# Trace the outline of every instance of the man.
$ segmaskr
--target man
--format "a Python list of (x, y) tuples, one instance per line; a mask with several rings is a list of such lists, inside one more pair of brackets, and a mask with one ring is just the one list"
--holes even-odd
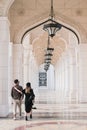
[(17, 110), (17, 106), (19, 109), (19, 116), (21, 116), (21, 106), (23, 97), (22, 90), (23, 90), (22, 86), (19, 85), (19, 83), (18, 79), (15, 79), (14, 82), (15, 85), (13, 86), (11, 91), (11, 95), (14, 101), (14, 121), (16, 118)]

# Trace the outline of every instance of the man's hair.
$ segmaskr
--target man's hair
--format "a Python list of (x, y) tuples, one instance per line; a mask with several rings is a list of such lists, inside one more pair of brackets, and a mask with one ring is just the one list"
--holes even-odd
[(17, 79), (15, 79), (14, 82), (16, 84), (20, 81)]

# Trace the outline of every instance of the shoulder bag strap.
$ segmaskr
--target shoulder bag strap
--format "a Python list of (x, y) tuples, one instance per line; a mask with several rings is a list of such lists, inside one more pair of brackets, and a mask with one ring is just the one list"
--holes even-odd
[(15, 90), (21, 94), (23, 93), (15, 87), (14, 88)]

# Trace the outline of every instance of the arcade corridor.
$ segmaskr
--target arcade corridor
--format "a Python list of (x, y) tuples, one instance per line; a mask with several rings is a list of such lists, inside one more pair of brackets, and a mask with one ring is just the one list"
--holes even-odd
[[(0, 0), (0, 130), (87, 130), (87, 0)], [(13, 120), (13, 101), (11, 97), (11, 89), (14, 85), (13, 83), (14, 79), (18, 79), (21, 85), (25, 88), (27, 82), (31, 82), (31, 85), (35, 93), (35, 102), (34, 107), (38, 108), (33, 110), (33, 118), (28, 121), (25, 121), (24, 116), (24, 99), (22, 106), (22, 116), (20, 119), (17, 115), (17, 120)]]

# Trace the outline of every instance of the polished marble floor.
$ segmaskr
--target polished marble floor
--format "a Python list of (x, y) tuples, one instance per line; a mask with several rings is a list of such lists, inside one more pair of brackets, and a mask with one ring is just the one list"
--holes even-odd
[(28, 121), (22, 120), (24, 119), (19, 120), (5, 119), (0, 119), (0, 130), (87, 130), (87, 120), (61, 120), (53, 119), (55, 120), (51, 119), (33, 119)]
[(78, 103), (77, 101), (73, 102), (72, 101), (64, 100), (61, 98), (60, 97), (61, 101), (59, 100), (58, 99), (58, 95), (56, 93), (52, 92), (48, 93), (47, 91), (43, 92), (44, 91), (40, 91), (36, 96), (35, 106), (34, 104), (34, 106), (38, 109), (33, 109), (33, 119), (29, 119), (29, 121), (25, 121), (24, 116), (24, 103), (22, 106), (22, 117), (20, 120), (18, 116), (17, 119), (18, 120), (13, 120), (12, 115), (12, 104), (11, 107), (10, 114), (5, 118), (0, 118), (0, 130), (87, 130), (87, 104), (85, 103)]

